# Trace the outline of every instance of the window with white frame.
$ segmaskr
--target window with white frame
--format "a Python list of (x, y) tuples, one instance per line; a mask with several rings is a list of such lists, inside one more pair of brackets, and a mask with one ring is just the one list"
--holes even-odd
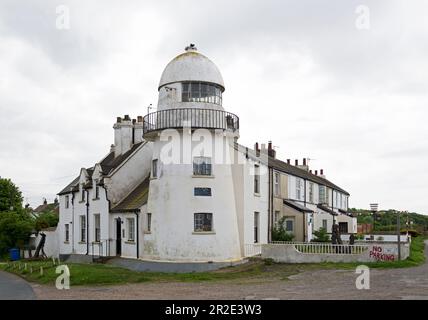
[(311, 181), (309, 184), (309, 203), (314, 203), (314, 185)]
[(151, 232), (151, 223), (152, 215), (151, 213), (147, 213), (146, 228), (146, 232)]
[(213, 231), (213, 217), (212, 213), (195, 213), (194, 216), (194, 231), (197, 232), (209, 232)]
[(69, 242), (69, 224), (65, 224), (65, 233), (64, 237), (65, 235), (65, 240), (63, 241), (68, 242)]
[(258, 243), (259, 241), (259, 230), (260, 220), (260, 216), (259, 212), (254, 212), (254, 243)]
[(65, 208), (68, 209), (69, 207), (69, 197), (67, 194), (65, 197)]
[(260, 168), (258, 164), (255, 164), (254, 167), (254, 192), (255, 194), (259, 194), (260, 192)]
[(80, 242), (86, 242), (86, 217), (85, 215), (81, 215), (80, 218)]
[(285, 229), (286, 231), (291, 233), (294, 232), (294, 219), (290, 218), (287, 218), (285, 221)]
[(133, 218), (127, 218), (127, 225), (128, 237), (128, 241), (132, 242), (135, 241), (135, 219)]
[(196, 175), (204, 176), (208, 176), (212, 175), (212, 171), (211, 158), (209, 157), (198, 156), (193, 158), (193, 174)]
[(274, 195), (278, 197), (280, 196), (280, 174), (277, 172), (275, 172), (274, 175)]
[(327, 229), (327, 219), (323, 219), (322, 222), (322, 229), (323, 227), (326, 231)]
[(301, 180), (300, 178), (296, 178), (296, 198), (297, 200), (301, 200)]
[(98, 181), (95, 181), (95, 199), (99, 199), (99, 186)]
[(319, 203), (324, 204), (327, 202), (326, 199), (326, 187), (320, 185), (319, 188)]
[(100, 225), (100, 214), (94, 214), (94, 222), (95, 242), (100, 242), (100, 230), (101, 232)]
[(152, 159), (152, 178), (157, 178), (158, 176), (158, 159), (154, 159), (153, 161)]

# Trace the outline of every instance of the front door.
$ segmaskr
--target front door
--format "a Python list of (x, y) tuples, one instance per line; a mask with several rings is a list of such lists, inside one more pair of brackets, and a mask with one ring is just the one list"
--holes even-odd
[(119, 256), (121, 255), (121, 241), (122, 237), (121, 226), (121, 220), (122, 219), (118, 218), (116, 220), (116, 255)]

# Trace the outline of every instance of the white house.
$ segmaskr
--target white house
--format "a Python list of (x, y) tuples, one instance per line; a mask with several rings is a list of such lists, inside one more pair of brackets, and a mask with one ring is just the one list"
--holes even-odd
[[(252, 150), (238, 144), (239, 134), (239, 117), (225, 109), (222, 104), (222, 97), (225, 87), (221, 74), (214, 63), (190, 45), (185, 52), (177, 56), (165, 68), (158, 87), (159, 95), (157, 111), (132, 119), (127, 115), (117, 118), (114, 128), (114, 143), (106, 156), (90, 168), (82, 168), (79, 175), (59, 193), (60, 211), (58, 234), (60, 254), (115, 256), (155, 261), (194, 262), (216, 261), (221, 262), (238, 261), (246, 256), (246, 244), (267, 243), (270, 239), (274, 214), (272, 202), (273, 179), (271, 175), (274, 170), (288, 175), (289, 185), (315, 182), (339, 193), (339, 203), (335, 202), (331, 209), (339, 214), (338, 209), (347, 210), (347, 193), (323, 179), (272, 157), (272, 147)], [(310, 224), (306, 231), (306, 241), (311, 240), (311, 230), (321, 223), (315, 218), (321, 209), (317, 197), (307, 201), (303, 191), (295, 195), (296, 187), (290, 187), (285, 201), (295, 201), (299, 206), (308, 207), (305, 218)], [(332, 200), (337, 201), (333, 192)]]

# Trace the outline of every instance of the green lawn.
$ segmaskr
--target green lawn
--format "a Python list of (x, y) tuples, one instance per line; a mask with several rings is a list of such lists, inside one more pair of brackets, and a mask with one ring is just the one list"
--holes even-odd
[[(250, 259), (250, 262), (239, 266), (226, 268), (217, 271), (194, 273), (168, 273), (146, 272), (137, 272), (104, 264), (67, 264), (70, 270), (71, 278), (70, 277), (71, 285), (108, 285), (130, 283), (169, 281), (190, 282), (213, 281), (224, 281), (235, 282), (287, 280), (289, 276), (307, 270), (336, 269), (352, 269), (362, 263), (331, 263), (309, 264), (286, 264), (274, 263), (268, 260), (254, 259)], [(14, 273), (32, 282), (54, 285), (58, 274), (54, 273), (56, 267), (51, 260), (43, 261), (24, 261), (5, 264), (0, 264), (0, 270), (2, 270)], [(424, 251), (424, 238), (418, 237), (412, 240), (410, 257), (404, 261), (365, 263), (369, 268), (400, 268), (417, 266), (423, 264), (425, 260)], [(43, 267), (43, 275), (40, 274), (40, 267)], [(24, 271), (24, 263), (28, 264)]]

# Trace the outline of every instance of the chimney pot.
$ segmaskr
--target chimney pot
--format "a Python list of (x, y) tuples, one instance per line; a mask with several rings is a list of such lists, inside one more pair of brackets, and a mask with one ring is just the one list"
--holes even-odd
[(318, 170), (315, 170), (315, 175), (318, 175)]
[(289, 159), (287, 159), (287, 164), (290, 164), (291, 162), (291, 160)]
[(308, 170), (310, 171), (308, 172), (312, 174), (312, 170)]
[(117, 123), (121, 123), (121, 119), (122, 121), (121, 117), (117, 117)]
[(320, 175), (324, 175), (324, 170), (322, 169), (320, 169)]
[(306, 158), (303, 158), (303, 165), (306, 166)]
[(129, 121), (131, 120), (129, 116), (130, 115), (125, 115), (124, 118), (124, 120)]
[(138, 122), (143, 122), (143, 117), (142, 116), (138, 116), (137, 119)]
[(295, 159), (295, 166), (298, 166), (298, 159)]

